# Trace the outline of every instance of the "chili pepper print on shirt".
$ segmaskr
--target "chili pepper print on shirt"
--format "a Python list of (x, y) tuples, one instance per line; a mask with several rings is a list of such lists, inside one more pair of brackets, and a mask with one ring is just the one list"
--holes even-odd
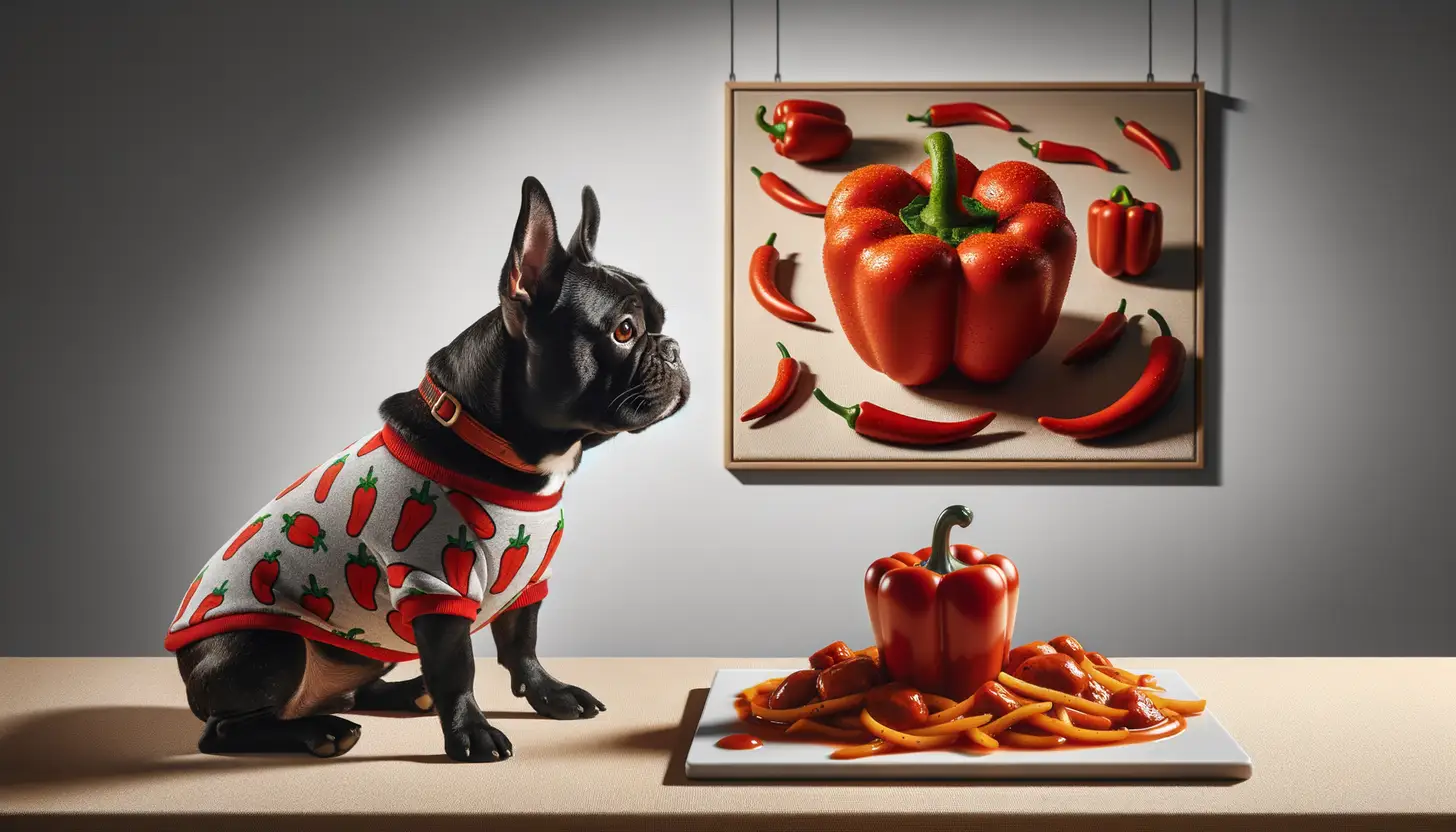
[(214, 633), (242, 629), (280, 629), (387, 661), (417, 656), (410, 621), (421, 614), (451, 614), (473, 619), (475, 630), (505, 609), (537, 601), (546, 594), (547, 560), (560, 542), (564, 521), (553, 497), (500, 490), (482, 494), (457, 481), (438, 482), (414, 469), (429, 467), (377, 431), (323, 461), (303, 480), (246, 517), (245, 526), (229, 535), (187, 590), (164, 643), (170, 651)]

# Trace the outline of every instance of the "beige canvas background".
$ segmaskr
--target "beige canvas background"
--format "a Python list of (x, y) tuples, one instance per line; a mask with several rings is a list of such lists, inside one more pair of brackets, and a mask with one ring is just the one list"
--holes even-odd
[[(729, 464), (795, 462), (1098, 463), (1192, 464), (1197, 458), (1196, 363), (1191, 357), (1180, 389), (1166, 408), (1147, 423), (1119, 436), (1089, 444), (1053, 434), (1034, 421), (1041, 415), (1073, 416), (1091, 412), (1115, 400), (1137, 378), (1157, 327), (1150, 318), (1134, 318), (1123, 341), (1101, 361), (1080, 369), (1061, 366), (1060, 359), (1126, 297), (1130, 316), (1158, 308), (1193, 356), (1199, 344), (1196, 240), (1200, 199), (1198, 89), (1018, 89), (1014, 88), (810, 89), (782, 86), (729, 90), (730, 284), (731, 322), (728, 347), (730, 403)], [(1077, 256), (1061, 318), (1048, 345), (1002, 386), (977, 385), (953, 373), (923, 388), (905, 388), (865, 366), (842, 336), (822, 270), (823, 220), (793, 213), (767, 198), (749, 168), (775, 172), (821, 203), (847, 171), (877, 161), (912, 168), (924, 158), (923, 139), (932, 129), (904, 118), (935, 103), (975, 100), (999, 110), (1025, 133), (972, 125), (946, 127), (958, 151), (984, 170), (995, 162), (1014, 158), (1041, 165), (1059, 185), (1078, 236)], [(1153, 270), (1138, 278), (1109, 278), (1092, 264), (1087, 250), (1087, 206), (1107, 196), (1117, 184), (1126, 184), (1139, 199), (1158, 203), (1165, 210), (1164, 254)], [(842, 159), (804, 166), (778, 156), (754, 120), (755, 108), (797, 96), (825, 100), (844, 108), (856, 142)], [(858, 436), (839, 418), (808, 397), (815, 383), (844, 405), (866, 400), (922, 418), (952, 421), (993, 409), (999, 416), (982, 434), (960, 445), (928, 449), (891, 446)], [(747, 285), (747, 266), (753, 251), (773, 232), (783, 259), (778, 279), (787, 296), (817, 316), (819, 328), (779, 321), (757, 304)], [(748, 426), (736, 417), (770, 388), (779, 356), (773, 342), (781, 341), (805, 364), (806, 378), (793, 402), (782, 413)], [(1090, 166), (1036, 162), (1016, 137), (1090, 146), (1121, 170), (1109, 173)], [(1139, 121), (1171, 144), (1179, 165), (1170, 172), (1150, 153), (1121, 136), (1113, 116)]]

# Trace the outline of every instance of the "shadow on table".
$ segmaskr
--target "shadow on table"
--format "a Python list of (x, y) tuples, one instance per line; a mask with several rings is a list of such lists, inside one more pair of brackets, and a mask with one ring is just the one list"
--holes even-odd
[[(1139, 787), (1156, 786), (1230, 787), (1239, 785), (1242, 781), (1196, 780), (1028, 780), (988, 779), (966, 780), (756, 780), (689, 780), (685, 774), (686, 758), (697, 726), (701, 718), (708, 693), (706, 687), (689, 690), (681, 722), (676, 730), (663, 785), (673, 787), (739, 787), (743, 786), (796, 787), (811, 786), (834, 787), (952, 787), (957, 788), (995, 786), (1057, 785), (1111, 787), (1128, 786)], [(887, 818), (887, 825), (879, 828), (892, 828), (897, 822)], [(666, 732), (651, 732), (654, 738)]]
[[(111, 780), (125, 780), (160, 775), (222, 772), (263, 767), (275, 768), (377, 761), (382, 757), (354, 752), (341, 758), (319, 759), (307, 755), (271, 754), (201, 755), (195, 748), (203, 724), (184, 707), (117, 706), (62, 709), (32, 714), (0, 724), (0, 796), (10, 789), (44, 786), (64, 786)], [(443, 753), (389, 756), (393, 760), (425, 763), (450, 762)], [(490, 719), (540, 718), (532, 712), (489, 712)], [(346, 715), (349, 719), (358, 716), (434, 719), (430, 716), (407, 716), (360, 711)], [(433, 724), (424, 729), (439, 732)]]

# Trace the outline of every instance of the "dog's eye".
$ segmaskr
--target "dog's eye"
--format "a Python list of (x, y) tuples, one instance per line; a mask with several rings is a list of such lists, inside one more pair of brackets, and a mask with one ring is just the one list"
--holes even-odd
[(613, 336), (616, 341), (624, 344), (630, 342), (635, 336), (636, 332), (634, 322), (630, 319), (625, 319), (613, 330)]

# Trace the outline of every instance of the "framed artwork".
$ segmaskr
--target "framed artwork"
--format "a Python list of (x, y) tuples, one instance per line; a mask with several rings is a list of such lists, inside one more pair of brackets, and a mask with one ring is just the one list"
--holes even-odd
[[(725, 464), (729, 469), (1200, 468), (1204, 466), (1203, 355), (1204, 89), (1200, 83), (792, 84), (730, 83), (726, 87), (725, 242), (726, 327)], [(779, 370), (791, 370), (777, 343), (796, 360), (800, 378), (778, 397), (771, 396)], [(767, 397), (770, 413), (745, 421), (739, 416)], [(1125, 299), (1124, 329), (1115, 312)]]

